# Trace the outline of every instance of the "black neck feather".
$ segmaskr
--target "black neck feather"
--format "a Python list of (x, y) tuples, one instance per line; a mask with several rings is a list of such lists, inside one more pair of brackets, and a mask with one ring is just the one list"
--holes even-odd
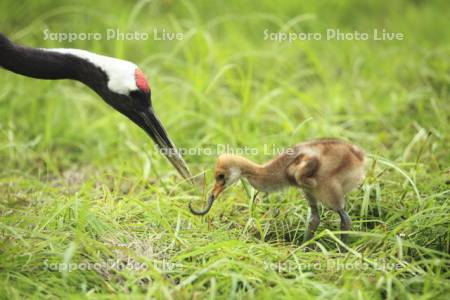
[(0, 66), (12, 72), (33, 78), (54, 80), (59, 79), (71, 79), (80, 81), (96, 91), (97, 93), (102, 94), (106, 88), (107, 78), (106, 74), (100, 69), (88, 61), (74, 55), (48, 51), (44, 49), (39, 49), (21, 46), (13, 43), (5, 36), (0, 33)]

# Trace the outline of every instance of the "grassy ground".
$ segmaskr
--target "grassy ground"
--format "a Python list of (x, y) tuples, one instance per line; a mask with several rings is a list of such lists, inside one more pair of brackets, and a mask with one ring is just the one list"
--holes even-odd
[[(216, 155), (201, 150), (219, 145), (256, 148), (259, 153), (247, 156), (260, 162), (270, 158), (263, 144), (285, 147), (309, 138), (332, 136), (349, 139), (365, 148), (371, 156), (365, 185), (348, 197), (348, 210), (355, 226), (345, 253), (339, 250), (338, 216), (322, 208), (319, 233), (309, 245), (300, 245), (309, 210), (300, 192), (292, 189), (260, 198), (256, 205), (251, 205), (252, 190), (242, 183), (228, 190), (206, 218), (192, 217), (186, 207), (189, 200), (204, 203), (203, 195), (182, 181), (142, 131), (100, 101), (96, 95), (78, 83), (37, 81), (1, 71), (0, 110), (0, 297), (7, 299), (28, 297), (45, 298), (139, 298), (190, 299), (220, 298), (305, 299), (444, 299), (450, 292), (450, 265), (449, 129), (450, 37), (447, 1), (392, 1), (385, 5), (380, 2), (340, 1), (324, 4), (311, 1), (264, 1), (257, 5), (235, 1), (189, 1), (93, 2), (88, 0), (66, 5), (59, 1), (1, 1), (0, 10), (2, 31), (17, 42), (40, 47), (76, 47), (128, 59), (138, 63), (150, 79), (156, 109), (178, 147), (199, 149), (200, 154), (184, 155), (195, 174), (206, 170), (209, 183)], [(290, 43), (264, 40), (264, 32), (324, 32), (328, 27), (347, 32), (372, 32), (374, 28), (404, 33), (404, 41), (298, 41)], [(82, 41), (60, 43), (43, 39), (43, 30), (54, 32), (103, 32), (108, 28), (151, 33), (148, 41)], [(184, 33), (182, 41), (153, 41), (154, 29)]]

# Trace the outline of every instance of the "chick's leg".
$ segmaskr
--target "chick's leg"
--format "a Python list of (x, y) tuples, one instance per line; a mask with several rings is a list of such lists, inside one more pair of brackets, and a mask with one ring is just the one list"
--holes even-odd
[(306, 199), (307, 199), (311, 210), (311, 214), (310, 218), (304, 238), (303, 242), (305, 242), (311, 239), (314, 235), (320, 222), (320, 217), (318, 209), (318, 205), (317, 201), (313, 195), (308, 192), (305, 192)]
[[(351, 230), (352, 223), (350, 218), (348, 214), (342, 209), (341, 209), (337, 211), (340, 217), (341, 221), (341, 230), (343, 231), (347, 231)], [(346, 234), (341, 234), (341, 239), (343, 242), (347, 242), (348, 238), (348, 235)]]
[[(347, 231), (351, 230), (351, 220), (348, 214), (344, 211), (345, 205), (345, 199), (341, 184), (335, 181), (330, 181), (325, 187), (321, 188), (318, 192), (318, 197), (326, 206), (331, 208), (339, 214), (341, 222), (340, 227), (342, 231)], [(344, 242), (348, 241), (347, 240), (347, 234), (342, 234), (340, 239)]]

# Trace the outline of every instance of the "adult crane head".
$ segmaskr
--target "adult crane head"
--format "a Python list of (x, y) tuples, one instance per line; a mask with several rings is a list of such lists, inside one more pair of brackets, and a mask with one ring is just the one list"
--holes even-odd
[(72, 79), (80, 81), (92, 89), (108, 104), (131, 120), (146, 132), (184, 179), (192, 178), (189, 168), (170, 139), (164, 127), (156, 115), (152, 106), (151, 95), (151, 90), (143, 72), (133, 63), (123, 60), (96, 54), (88, 51), (76, 49), (54, 48), (45, 49), (25, 47), (13, 43), (0, 33), (0, 66), (8, 70), (26, 76), (41, 79)]

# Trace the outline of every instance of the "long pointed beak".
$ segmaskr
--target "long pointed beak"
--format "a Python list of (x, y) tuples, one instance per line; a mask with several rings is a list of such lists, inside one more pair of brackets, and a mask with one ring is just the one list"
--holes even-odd
[(186, 163), (178, 151), (176, 147), (172, 142), (169, 137), (165, 129), (160, 121), (154, 112), (152, 108), (150, 108), (143, 112), (139, 112), (139, 115), (142, 119), (140, 126), (145, 130), (169, 161), (183, 178), (188, 180), (192, 183), (194, 183), (192, 175)]

